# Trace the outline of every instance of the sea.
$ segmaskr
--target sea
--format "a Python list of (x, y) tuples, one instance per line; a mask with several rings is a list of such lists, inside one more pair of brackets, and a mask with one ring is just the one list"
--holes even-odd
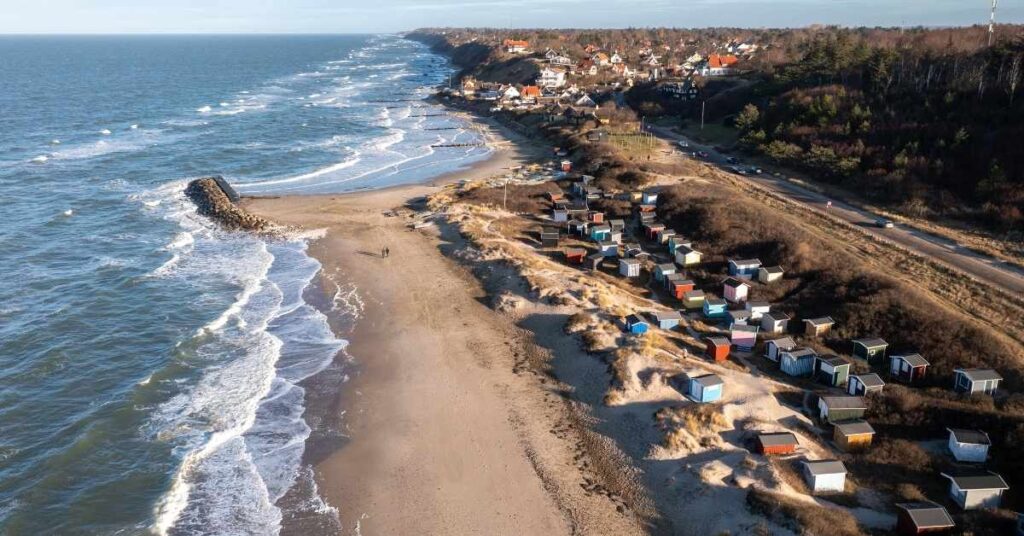
[(399, 35), (319, 35), (315, 36), (0, 36), (0, 535), (134, 535), (327, 534), (349, 524), (317, 492), (308, 445), (312, 436), (344, 442), (345, 428), (317, 413), (332, 404), (310, 405), (315, 378), (329, 371), (343, 390), (347, 367), (361, 358), (345, 354), (344, 330), (327, 322), (330, 308), (359, 324), (358, 290), (326, 273), (306, 251), (317, 230), (271, 239), (223, 230), (199, 215), (182, 193), (189, 179), (218, 174), (248, 196), (346, 192), (424, 181), (487, 157), (487, 147), (431, 147), (482, 141), (473, 126), (424, 99), (453, 72), (446, 59)]

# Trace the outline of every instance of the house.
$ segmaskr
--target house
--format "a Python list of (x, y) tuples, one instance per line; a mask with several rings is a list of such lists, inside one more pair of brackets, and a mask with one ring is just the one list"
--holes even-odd
[(928, 501), (910, 503), (900, 503), (895, 505), (898, 511), (896, 528), (899, 533), (905, 535), (918, 535), (928, 533), (945, 531), (953, 528), (955, 524), (945, 508), (936, 503)]
[(853, 396), (865, 396), (869, 394), (882, 392), (885, 384), (879, 375), (874, 373), (865, 374), (851, 375), (847, 385), (847, 393)]
[(784, 313), (778, 312), (771, 312), (762, 314), (761, 323), (761, 328), (765, 333), (774, 334), (784, 333), (788, 326), (789, 316)]
[(737, 279), (730, 277), (725, 280), (723, 284), (723, 294), (726, 300), (730, 302), (737, 303), (744, 302), (747, 298), (750, 287), (750, 285)]
[(739, 350), (748, 351), (752, 350), (756, 344), (758, 328), (758, 326), (738, 325), (731, 326), (730, 333), (731, 343)]
[(606, 66), (610, 64), (610, 57), (606, 54), (602, 52), (598, 52), (591, 56), (591, 60), (596, 66), (601, 67)]
[(731, 54), (727, 55), (711, 54), (700, 70), (701, 76), (725, 76), (733, 74), (736, 72), (735, 66), (739, 60), (737, 57)]
[(972, 470), (941, 473), (942, 476), (950, 480), (950, 497), (961, 509), (966, 510), (985, 508), (997, 508), (1001, 505), (1002, 493), (1010, 488), (1001, 476), (991, 471), (980, 471)]
[(992, 395), (998, 388), (999, 383), (1003, 378), (998, 373), (991, 369), (954, 369), (954, 391), (971, 395), (980, 393)]
[(749, 312), (751, 321), (759, 321), (763, 318), (764, 314), (769, 313), (771, 307), (770, 303), (762, 301), (747, 301), (745, 304), (745, 310)]
[(983, 463), (987, 460), (989, 447), (991, 446), (991, 441), (987, 433), (977, 430), (949, 428), (948, 448), (955, 459), (959, 462)]
[(702, 254), (696, 250), (689, 246), (680, 246), (675, 252), (675, 262), (682, 266), (689, 266), (699, 264), (701, 261)]
[(682, 300), (685, 308), (689, 310), (694, 309), (703, 308), (705, 297), (704, 291), (699, 290), (689, 290), (691, 291), (684, 292)]
[(499, 91), (499, 95), (501, 99), (505, 101), (509, 101), (519, 99), (521, 95), (518, 89), (514, 86), (509, 86)]
[(641, 199), (641, 203), (647, 205), (656, 205), (658, 197), (658, 193), (653, 191), (643, 191)]
[(706, 347), (706, 355), (714, 361), (718, 362), (727, 361), (731, 348), (731, 344), (729, 340), (722, 337), (710, 337), (705, 339)]
[(634, 334), (643, 334), (647, 332), (649, 328), (649, 324), (636, 314), (631, 314), (624, 318), (624, 323), (627, 331)]
[(619, 64), (623, 63), (623, 57), (616, 52), (609, 57), (609, 62), (612, 64)]
[(523, 101), (536, 102), (542, 95), (541, 88), (535, 85), (528, 85), (523, 87), (520, 91), (520, 97)]
[(565, 253), (566, 261), (571, 264), (583, 264), (586, 254), (586, 250), (582, 248), (566, 248)]
[(797, 346), (794, 340), (790, 337), (784, 337), (779, 339), (769, 340), (765, 345), (765, 352), (764, 356), (769, 360), (777, 362), (780, 360), (780, 354), (783, 352), (787, 352), (795, 350)]
[(757, 259), (748, 259), (740, 260), (730, 259), (728, 262), (728, 272), (730, 276), (739, 277), (746, 279), (749, 279), (756, 276), (761, 266), (761, 261)]
[(639, 277), (641, 269), (641, 263), (638, 259), (632, 258), (619, 258), (619, 274), (625, 277)]
[(770, 267), (759, 267), (757, 278), (760, 283), (770, 283), (782, 278), (784, 272), (782, 268), (778, 266), (774, 266)]
[(604, 261), (609, 257), (602, 252), (598, 251), (586, 257), (587, 266), (590, 270), (595, 271), (599, 270)]
[[(574, 106), (585, 108), (593, 108), (597, 106), (596, 102), (588, 95), (585, 94), (580, 97), (574, 102)], [(600, 139), (594, 141), (605, 141)]]
[(905, 383), (912, 383), (918, 380), (924, 376), (927, 368), (931, 364), (919, 354), (896, 355), (890, 356), (890, 376), (898, 381)]
[(861, 339), (856, 339), (852, 341), (853, 346), (852, 355), (856, 357), (870, 362), (876, 359), (884, 359), (885, 353), (889, 343), (880, 338), (863, 338)]
[(717, 298), (705, 298), (703, 308), (704, 316), (708, 318), (724, 318), (727, 314), (727, 303), (725, 300)]
[(676, 274), (677, 270), (675, 264), (671, 263), (662, 263), (656, 265), (654, 273), (655, 279), (660, 282), (666, 282), (666, 276), (672, 274)]
[(720, 400), (723, 394), (724, 382), (719, 376), (712, 374), (705, 375), (689, 378), (687, 393), (688, 397), (696, 402), (703, 403), (708, 403)]
[(563, 87), (566, 83), (566, 72), (561, 69), (545, 68), (541, 70), (536, 82), (538, 86), (550, 89)]
[(660, 329), (668, 330), (676, 327), (680, 324), (682, 317), (678, 311), (654, 311), (651, 315)]
[(514, 54), (519, 54), (527, 52), (529, 45), (528, 41), (520, 40), (507, 39), (503, 41), (503, 46), (507, 53)]
[(606, 241), (610, 241), (611, 227), (605, 223), (591, 226), (589, 232), (589, 237), (596, 242)]
[(830, 355), (832, 356), (816, 356), (814, 366), (814, 371), (813, 375), (816, 380), (827, 385), (835, 387), (839, 387), (846, 385), (849, 375), (851, 363), (843, 358), (838, 356)]
[(852, 396), (821, 396), (818, 401), (819, 417), (822, 421), (833, 423), (837, 422), (863, 418), (867, 408), (864, 398)]
[(861, 419), (853, 419), (853, 420), (834, 422), (834, 430), (833, 439), (838, 447), (843, 450), (849, 452), (865, 449), (871, 445), (875, 432), (869, 423)]
[(794, 348), (796, 349), (780, 352), (780, 367), (782, 371), (794, 377), (809, 376), (813, 373), (813, 369), (816, 355), (814, 351), (808, 348)]
[(559, 229), (547, 227), (541, 230), (539, 235), (541, 241), (542, 247), (558, 247), (560, 236)]
[(818, 461), (803, 461), (804, 476), (808, 486), (813, 494), (835, 492), (840, 493), (845, 491), (845, 483), (847, 471), (843, 463), (837, 460), (822, 460)]
[(804, 321), (805, 331), (805, 335), (813, 337), (817, 337), (825, 334), (830, 331), (835, 321), (830, 317), (826, 317), (822, 317), (806, 319)]
[(618, 255), (618, 244), (609, 240), (603, 240), (598, 242), (598, 249), (601, 254), (606, 257), (613, 257)]
[(728, 313), (728, 322), (730, 327), (737, 325), (750, 325), (750, 312), (746, 310), (730, 310)]
[(794, 453), (799, 444), (795, 435), (789, 432), (780, 432), (776, 433), (762, 433), (757, 435), (757, 451), (764, 455), (782, 455)]
[(686, 279), (680, 274), (669, 274), (666, 278), (666, 287), (670, 294), (677, 299), (683, 300), (686, 293), (694, 290), (694, 283), (692, 280)]

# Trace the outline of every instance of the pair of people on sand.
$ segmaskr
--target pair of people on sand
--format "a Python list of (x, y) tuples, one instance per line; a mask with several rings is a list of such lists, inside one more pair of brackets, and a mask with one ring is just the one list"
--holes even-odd
[(385, 258), (390, 256), (390, 249), (387, 247), (383, 247), (381, 250), (381, 258)]

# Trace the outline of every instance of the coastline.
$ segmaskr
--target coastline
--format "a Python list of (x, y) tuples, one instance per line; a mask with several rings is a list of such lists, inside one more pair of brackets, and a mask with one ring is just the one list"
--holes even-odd
[[(338, 382), (334, 401), (320, 407), (329, 414), (314, 418), (344, 431), (342, 445), (308, 445), (307, 461), (313, 463), (317, 487), (327, 503), (338, 509), (343, 534), (409, 534), (568, 534), (576, 531), (634, 533), (639, 526), (632, 514), (624, 513), (605, 497), (584, 492), (576, 462), (581, 456), (568, 434), (551, 435), (565, 420), (566, 403), (545, 376), (525, 373), (520, 362), (532, 346), (531, 336), (488, 307), (485, 292), (471, 273), (444, 255), (457, 239), (434, 228), (415, 233), (391, 210), (461, 180), (487, 178), (546, 155), (545, 148), (486, 119), (473, 119), (485, 127), (494, 152), (466, 169), (440, 176), (428, 183), (332, 195), (245, 198), (242, 204), (253, 213), (281, 224), (307, 229), (327, 229), (324, 237), (311, 243), (308, 253), (322, 263), (319, 300), (329, 302), (340, 280), (356, 287), (363, 309), (351, 332), (338, 334), (350, 342), (338, 359), (347, 361), (348, 382)], [(347, 322), (330, 310), (332, 326)], [(385, 245), (393, 252), (386, 260), (378, 254)]]

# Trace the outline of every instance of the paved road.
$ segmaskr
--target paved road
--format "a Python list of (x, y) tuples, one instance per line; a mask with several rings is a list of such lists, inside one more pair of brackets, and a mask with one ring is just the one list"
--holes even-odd
[[(912, 228), (899, 226), (891, 229), (883, 229), (875, 226), (874, 222), (881, 217), (867, 211), (828, 197), (768, 173), (756, 175), (744, 175), (743, 177), (791, 200), (826, 211), (833, 216), (860, 227), (869, 233), (889, 240), (917, 253), (934, 259), (946, 265), (959, 270), (975, 278), (1012, 293), (1024, 294), (1024, 270), (985, 255), (967, 249), (950, 240)], [(721, 166), (724, 171), (731, 171), (726, 157), (708, 146), (697, 144), (683, 136), (661, 127), (651, 127), (650, 130), (658, 136), (673, 142), (684, 140), (690, 144), (689, 151), (704, 151), (708, 153), (707, 162)]]

